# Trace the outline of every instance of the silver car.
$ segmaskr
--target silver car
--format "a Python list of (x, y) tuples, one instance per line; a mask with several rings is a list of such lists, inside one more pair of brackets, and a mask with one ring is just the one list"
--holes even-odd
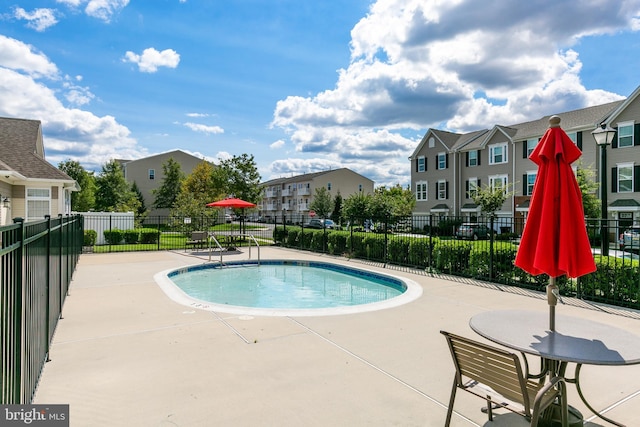
[(633, 227), (628, 229), (623, 233), (622, 238), (622, 244), (624, 248), (629, 249), (634, 249), (640, 250), (640, 227)]

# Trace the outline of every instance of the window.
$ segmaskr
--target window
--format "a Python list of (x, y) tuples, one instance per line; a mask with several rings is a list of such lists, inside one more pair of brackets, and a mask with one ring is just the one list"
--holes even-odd
[(361, 192), (362, 192), (363, 188), (362, 184), (359, 184), (358, 187), (358, 191)]
[(447, 182), (442, 180), (437, 182), (437, 198), (438, 200), (442, 200), (447, 199)]
[(497, 164), (507, 163), (507, 143), (500, 143), (502, 144), (497, 144), (489, 146), (489, 161), (490, 165)]
[(435, 139), (432, 137), (430, 137), (428, 141), (428, 147), (430, 148), (434, 148), (435, 146)]
[(492, 190), (496, 190), (500, 188), (506, 193), (508, 181), (508, 176), (506, 175), (495, 175), (489, 177), (489, 185)]
[(149, 180), (154, 180), (155, 178), (155, 170), (153, 169), (149, 169)]
[(467, 189), (467, 199), (473, 199), (477, 194), (479, 185), (479, 181), (478, 178), (473, 177), (475, 178), (471, 178), (468, 180)]
[(329, 181), (329, 183), (327, 183), (327, 190), (331, 191), (332, 187), (332, 185)]
[(446, 153), (439, 153), (437, 156), (437, 169), (439, 170), (446, 169), (447, 167), (447, 157)]
[(43, 219), (46, 215), (50, 215), (50, 189), (27, 188), (27, 221)]
[(420, 181), (416, 183), (416, 200), (419, 201), (426, 201), (427, 199), (427, 182), (425, 181)]
[(529, 196), (533, 195), (533, 191), (535, 180), (536, 180), (537, 172), (527, 172), (525, 175), (524, 191), (524, 195)]
[(417, 160), (417, 172), (425, 172), (426, 170), (426, 161), (424, 156), (420, 156)]
[(531, 154), (535, 148), (538, 142), (538, 138), (530, 138), (532, 139), (528, 139), (525, 141), (526, 147), (526, 153), (525, 158), (528, 158)]
[(567, 134), (572, 141), (577, 145), (578, 143), (578, 136), (577, 132), (567, 132)]
[(634, 126), (634, 122), (627, 122), (618, 124), (618, 147), (629, 147), (634, 145), (633, 136)]
[(629, 163), (625, 164), (617, 164), (618, 178), (618, 192), (633, 192), (633, 175), (634, 165)]
[(479, 153), (478, 150), (468, 151), (468, 166), (470, 167), (474, 167), (479, 165), (478, 158)]

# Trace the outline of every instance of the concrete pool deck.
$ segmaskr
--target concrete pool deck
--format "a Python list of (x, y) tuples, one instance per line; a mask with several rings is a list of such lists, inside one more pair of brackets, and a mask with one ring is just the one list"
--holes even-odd
[[(304, 259), (328, 261), (407, 278), (422, 285), (423, 296), (403, 306), (365, 313), (316, 317), (260, 317), (200, 310), (176, 303), (166, 296), (153, 279), (159, 271), (207, 262), (207, 254), (172, 252), (82, 254), (58, 326), (34, 401), (38, 404), (69, 404), (71, 426), (443, 426), (454, 372), (448, 348), (439, 331), (443, 329), (482, 341), (467, 325), (472, 315), (489, 310), (506, 309), (549, 310), (543, 295), (524, 291), (504, 292), (497, 286), (461, 279), (452, 280), (355, 261), (278, 248), (263, 247), (261, 259)], [(640, 365), (622, 367), (584, 366), (580, 375), (585, 396), (597, 410), (607, 410), (606, 415), (629, 426), (640, 426)], [(492, 424), (480, 410), (483, 401), (461, 391), (457, 396), (452, 426), (527, 426), (525, 419), (499, 411)], [(616, 326), (640, 335), (640, 314), (620, 309), (624, 316), (573, 305), (560, 305), (556, 312)], [(569, 384), (569, 403), (581, 411), (590, 426), (610, 426), (607, 422), (591, 416)], [(248, 259), (245, 249), (238, 253), (225, 255), (225, 259)]]

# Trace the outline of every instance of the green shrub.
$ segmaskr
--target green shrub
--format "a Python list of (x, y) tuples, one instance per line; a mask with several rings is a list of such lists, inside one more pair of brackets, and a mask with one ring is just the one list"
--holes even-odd
[(348, 235), (343, 232), (338, 231), (336, 232), (332, 232), (328, 234), (328, 250), (330, 254), (335, 255), (341, 255), (346, 252), (347, 244), (347, 239)]
[(433, 267), (440, 272), (456, 273), (460, 274), (468, 270), (470, 254), (473, 244), (469, 242), (450, 241), (441, 240), (434, 246)]
[(365, 238), (364, 236), (363, 243), (365, 248), (366, 258), (372, 260), (384, 261), (385, 245), (384, 235), (376, 235), (369, 232)]
[(286, 240), (286, 246), (289, 247), (299, 247), (300, 243), (299, 240), (301, 231), (297, 229), (289, 229), (286, 235), (285, 242)]
[(640, 269), (637, 261), (631, 262), (628, 260), (610, 257), (602, 257), (596, 260), (597, 271), (579, 278), (582, 296), (586, 299), (598, 301), (603, 300), (610, 302), (614, 301), (617, 305), (637, 307), (640, 289), (639, 288), (639, 281)]
[(274, 227), (273, 233), (273, 237), (274, 243), (279, 244), (283, 244), (287, 238), (287, 230), (283, 227)]
[(347, 239), (347, 247), (350, 257), (357, 258), (362, 258), (366, 257), (366, 250), (365, 246), (363, 242), (364, 238), (362, 234), (358, 233), (354, 233), (349, 235)]
[[(431, 257), (430, 250), (430, 238), (422, 238), (420, 239), (412, 239), (409, 244), (409, 249), (408, 260), (409, 264), (416, 266), (423, 267), (428, 267), (430, 262)], [(437, 238), (431, 238), (431, 244), (435, 245), (438, 240)]]
[(396, 264), (407, 264), (409, 257), (409, 240), (402, 238), (394, 238), (388, 241), (387, 249), (388, 257), (389, 261)]
[(124, 230), (123, 235), (123, 236), (125, 243), (130, 244), (134, 244), (138, 242), (139, 240), (140, 233), (138, 229), (132, 229), (134, 230), (129, 229), (131, 230)]
[(306, 229), (300, 231), (299, 243), (299, 247), (305, 249), (310, 249), (312, 246), (312, 242), (313, 236), (316, 231), (311, 231)]
[(324, 246), (325, 238), (325, 233), (322, 231), (318, 231), (311, 233), (312, 235), (310, 243), (310, 249), (317, 252), (324, 252), (325, 250)]
[(151, 228), (144, 228), (140, 229), (140, 243), (147, 244), (154, 244), (158, 243), (159, 236), (160, 234), (158, 230)]
[(114, 230), (104, 230), (103, 234), (107, 243), (113, 245), (119, 244), (121, 243), (123, 239), (124, 233), (122, 230), (116, 229), (112, 229)]
[(97, 232), (94, 230), (84, 230), (83, 243), (84, 246), (94, 246), (96, 242), (97, 238)]

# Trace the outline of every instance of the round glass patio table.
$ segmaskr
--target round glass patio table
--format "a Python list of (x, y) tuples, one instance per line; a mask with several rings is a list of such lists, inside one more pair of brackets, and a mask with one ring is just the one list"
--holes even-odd
[[(555, 331), (549, 331), (549, 312), (540, 312), (517, 310), (501, 310), (484, 312), (474, 316), (470, 319), (470, 327), (478, 334), (491, 341), (521, 352), (541, 357), (546, 370), (562, 377), (568, 382), (574, 383), (582, 401), (595, 415), (618, 426), (624, 426), (597, 412), (585, 399), (580, 388), (579, 377), (581, 365), (628, 365), (640, 363), (640, 336), (619, 328), (585, 319), (559, 315), (556, 316)], [(576, 363), (575, 378), (565, 378), (567, 363)]]

